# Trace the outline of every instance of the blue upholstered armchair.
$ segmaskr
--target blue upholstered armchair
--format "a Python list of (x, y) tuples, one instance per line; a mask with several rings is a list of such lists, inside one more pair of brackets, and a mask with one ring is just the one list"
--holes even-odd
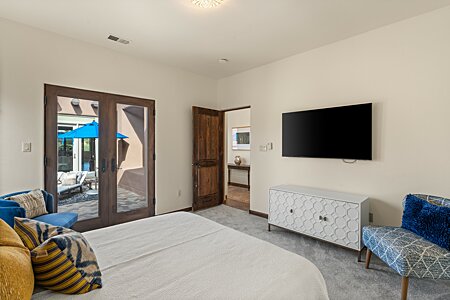
[[(69, 212), (54, 213), (54, 197), (50, 194), (42, 190), (42, 191), (48, 214), (42, 215), (33, 219), (35, 220), (47, 223), (52, 225), (65, 227), (70, 228), (75, 224), (78, 218), (78, 214)], [(13, 201), (5, 200), (6, 198), (17, 195), (27, 193), (30, 191), (22, 191), (0, 196), (0, 218), (2, 219), (12, 227), (14, 226), (14, 217), (20, 217), (25, 218), (25, 209), (19, 206), (19, 204)]]
[[(378, 226), (367, 226), (363, 228), (363, 242), (367, 248), (366, 267), (368, 270), (372, 253), (378, 257), (402, 277), (401, 300), (407, 299), (408, 282), (410, 277), (438, 279), (450, 279), (450, 253), (449, 249), (450, 223), (450, 199), (426, 195), (417, 194), (405, 196), (402, 227)], [(413, 199), (405, 207), (405, 203), (410, 197)]]

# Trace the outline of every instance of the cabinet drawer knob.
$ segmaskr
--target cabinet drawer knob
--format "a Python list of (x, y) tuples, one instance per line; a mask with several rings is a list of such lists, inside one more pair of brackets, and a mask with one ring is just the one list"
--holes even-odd
[(319, 220), (323, 220), (323, 217), (321, 216), (319, 216)]
[(327, 221), (327, 217), (324, 216), (323, 219), (323, 221)]
[(290, 213), (293, 213), (293, 209), (290, 209)]

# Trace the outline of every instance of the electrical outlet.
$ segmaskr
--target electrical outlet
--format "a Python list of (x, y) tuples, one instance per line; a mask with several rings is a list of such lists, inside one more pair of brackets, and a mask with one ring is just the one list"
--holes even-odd
[(267, 143), (266, 146), (267, 150), (273, 150), (273, 143), (271, 142)]
[(22, 152), (31, 152), (31, 142), (22, 142)]

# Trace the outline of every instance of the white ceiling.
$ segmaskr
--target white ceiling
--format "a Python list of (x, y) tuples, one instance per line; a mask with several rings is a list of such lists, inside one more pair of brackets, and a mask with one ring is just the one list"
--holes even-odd
[[(149, 59), (215, 78), (221, 78), (358, 34), (385, 25), (439, 8), (450, 5), (450, 0), (224, 0), (223, 5), (210, 9), (203, 9), (195, 6), (188, 0), (0, 0), (0, 17), (15, 21), (136, 56)], [(129, 45), (118, 44), (106, 39), (109, 33), (132, 41)], [(227, 58), (231, 61), (226, 64), (218, 64), (218, 58)]]

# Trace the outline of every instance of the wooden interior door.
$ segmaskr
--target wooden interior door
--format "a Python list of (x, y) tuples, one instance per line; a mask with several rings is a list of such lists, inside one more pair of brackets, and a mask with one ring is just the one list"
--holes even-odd
[(193, 161), (192, 165), (193, 181), (193, 210), (208, 208), (222, 204), (223, 198), (224, 175), (223, 170), (224, 142), (224, 113), (220, 111), (198, 107), (193, 107), (193, 126), (194, 130), (193, 135)]

